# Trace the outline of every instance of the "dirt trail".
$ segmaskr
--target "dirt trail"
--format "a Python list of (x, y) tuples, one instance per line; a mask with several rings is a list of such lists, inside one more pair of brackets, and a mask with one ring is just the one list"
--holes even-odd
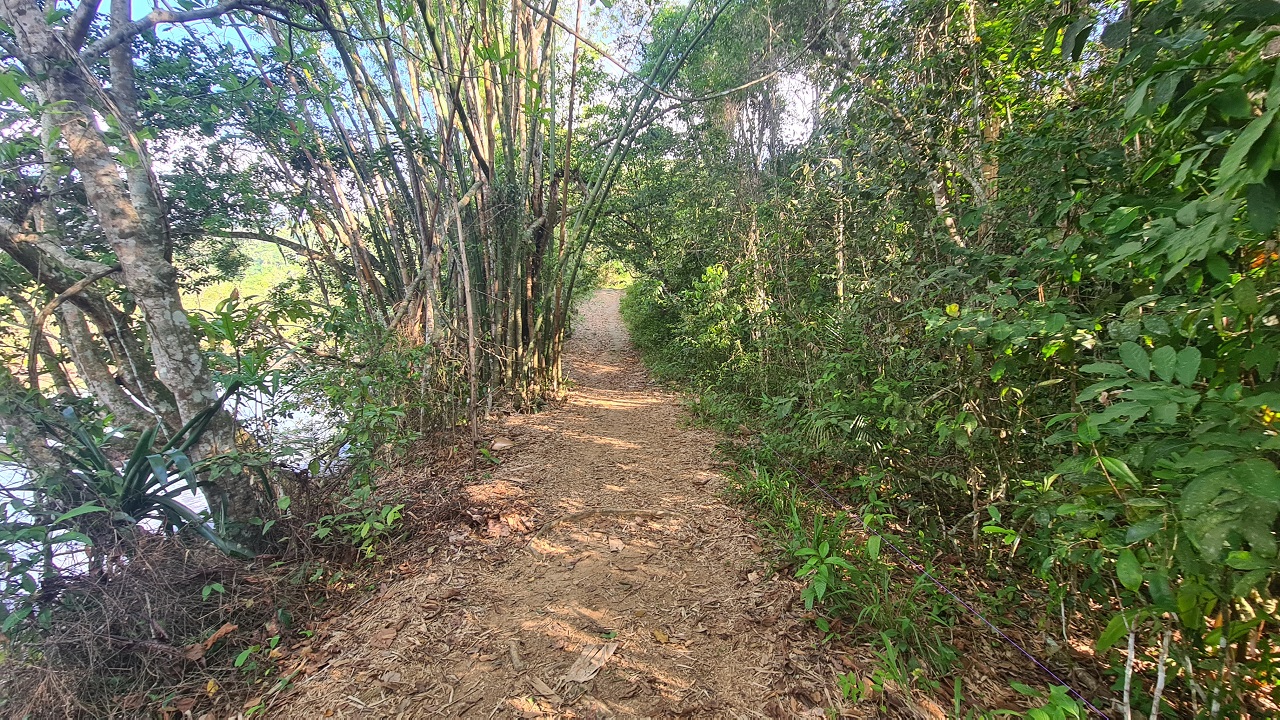
[(821, 708), (839, 707), (834, 686), (835, 665), (818, 652), (811, 624), (798, 619), (798, 588), (791, 580), (771, 575), (760, 541), (738, 511), (717, 496), (724, 483), (712, 462), (715, 433), (689, 427), (675, 396), (650, 383), (628, 341), (618, 314), (619, 292), (605, 290), (586, 303), (566, 357), (567, 374), (576, 384), (564, 407), (536, 415), (510, 416), (495, 429), (514, 446), (495, 453), (503, 464), (464, 487), (472, 518), (429, 555), (406, 552), (405, 574), (347, 616), (335, 619), (317, 656), (329, 658), (296, 685), (286, 705), (271, 714), (298, 717), (564, 717), (583, 718), (824, 716)]

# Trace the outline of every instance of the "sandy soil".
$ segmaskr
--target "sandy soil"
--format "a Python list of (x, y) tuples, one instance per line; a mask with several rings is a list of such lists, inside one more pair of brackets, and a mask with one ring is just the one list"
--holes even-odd
[(755, 531), (719, 496), (725, 482), (711, 460), (716, 434), (689, 426), (676, 397), (651, 383), (627, 339), (618, 314), (619, 292), (605, 290), (585, 305), (565, 363), (574, 387), (565, 406), (540, 414), (507, 417), (493, 429), (513, 446), (493, 452), (502, 463), (464, 486), (470, 522), (460, 522), (433, 548), (405, 548), (399, 577), (350, 613), (332, 620), (313, 668), (269, 714), (282, 717), (653, 718), (824, 717), (823, 708), (838, 708), (835, 661), (820, 649), (811, 624), (800, 619), (799, 588), (791, 579), (774, 575)]

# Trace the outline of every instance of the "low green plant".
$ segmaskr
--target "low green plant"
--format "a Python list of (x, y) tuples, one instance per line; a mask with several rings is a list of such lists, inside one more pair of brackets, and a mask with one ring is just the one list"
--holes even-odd
[(356, 548), (367, 558), (375, 557), (379, 545), (391, 539), (403, 516), (404, 504), (381, 504), (374, 502), (372, 488), (359, 487), (337, 502), (337, 506), (347, 510), (325, 515), (310, 524), (313, 538), (318, 541), (339, 542)]
[(138, 524), (154, 520), (165, 533), (193, 532), (230, 556), (250, 558), (254, 553), (218, 532), (207, 513), (196, 512), (177, 500), (184, 493), (214, 492), (217, 488), (201, 479), (188, 454), (238, 387), (233, 383), (215, 404), (195, 416), (166, 442), (156, 448), (159, 425), (140, 433), (122, 466), (106, 456), (107, 435), (104, 424), (84, 423), (70, 407), (58, 417), (42, 416), (49, 432), (61, 442), (70, 472), (36, 478), (9, 489), (8, 499), (0, 505), (4, 522), (0, 524), (0, 557), (6, 562), (0, 586), (0, 632), (9, 633), (35, 612), (41, 626), (48, 624), (53, 604), (39, 601), (39, 577), (53, 578), (60, 570), (52, 561), (57, 553), (84, 553), (90, 570), (101, 570), (107, 553), (124, 542), (126, 555)]

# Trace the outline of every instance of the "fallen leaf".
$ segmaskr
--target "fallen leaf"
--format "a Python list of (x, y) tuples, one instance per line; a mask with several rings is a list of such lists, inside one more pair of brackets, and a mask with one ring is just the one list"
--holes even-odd
[(667, 633), (663, 631), (658, 629), (653, 629), (652, 633), (655, 639), (660, 643), (665, 644), (669, 643), (670, 639)]
[(515, 531), (521, 533), (528, 533), (530, 529), (524, 518), (519, 515), (511, 513), (501, 515), (501, 520)]
[(530, 675), (526, 677), (530, 684), (539, 695), (546, 698), (552, 702), (558, 704), (562, 703), (563, 699), (550, 687), (546, 683), (536, 676)]
[(199, 661), (206, 655), (206, 648), (201, 642), (184, 647), (184, 657), (190, 661)]
[(618, 643), (614, 642), (601, 645), (588, 645), (566, 673), (565, 677), (567, 681), (582, 683), (587, 682), (595, 676), (618, 647)]
[(506, 524), (495, 519), (488, 519), (487, 526), (488, 536), (495, 538), (499, 538), (506, 537), (511, 535), (511, 528)]
[(185, 714), (193, 710), (196, 704), (196, 700), (193, 698), (179, 698), (174, 700), (173, 705), (177, 711)]
[(619, 538), (609, 538), (608, 542), (609, 548), (611, 552), (621, 552), (626, 546)]
[(514, 447), (514, 442), (509, 438), (502, 436), (498, 436), (492, 443), (490, 449), (495, 452), (505, 450)]
[(219, 691), (220, 687), (219, 684), (213, 679), (208, 679), (205, 690), (208, 695), (211, 696), (215, 695)]
[(543, 713), (535, 702), (527, 698), (513, 698), (506, 701), (511, 707), (520, 713), (520, 717), (525, 718), (535, 718), (543, 716)]
[(227, 623), (223, 625), (208, 638), (203, 643), (205, 650), (209, 650), (217, 642), (238, 629), (238, 625)]
[(392, 643), (395, 639), (398, 631), (394, 628), (386, 628), (376, 632), (370, 642), (371, 646), (376, 648), (383, 649), (389, 648)]

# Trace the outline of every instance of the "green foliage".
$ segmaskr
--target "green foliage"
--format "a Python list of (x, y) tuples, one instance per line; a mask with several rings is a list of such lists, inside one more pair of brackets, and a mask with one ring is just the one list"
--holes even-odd
[(375, 557), (380, 544), (392, 542), (395, 538), (394, 531), (402, 519), (404, 504), (372, 504), (372, 493), (369, 487), (360, 487), (338, 502), (338, 511), (321, 517), (311, 524), (313, 538), (321, 542), (345, 544), (356, 548), (367, 558)]
[(52, 563), (56, 556), (82, 555), (90, 568), (100, 571), (107, 554), (132, 543), (139, 524), (155, 520), (166, 534), (190, 531), (229, 555), (249, 559), (254, 553), (215, 530), (207, 513), (196, 512), (178, 500), (184, 492), (198, 493), (209, 486), (201, 481), (188, 455), (226, 402), (239, 388), (233, 384), (218, 402), (193, 419), (157, 449), (158, 427), (142, 432), (123, 464), (114, 463), (106, 454), (108, 439), (102, 426), (83, 423), (69, 407), (57, 421), (48, 419), (48, 431), (63, 442), (71, 470), (68, 476), (53, 474), (30, 478), (26, 483), (7, 488), (8, 499), (0, 505), (0, 555), (5, 565), (0, 581), (0, 632), (11, 634), (35, 613), (36, 625), (48, 629), (54, 605), (42, 600), (41, 582), (55, 580), (60, 569)]
[[(647, 207), (663, 216), (615, 246), (642, 273), (623, 306), (635, 342), (660, 376), (685, 380), (701, 395), (694, 408), (729, 429), (745, 424), (768, 449), (818, 468), (820, 481), (872, 514), (894, 517), (923, 547), (984, 556), (991, 575), (1031, 574), (1040, 579), (1046, 619), (1077, 612), (1119, 676), (1129, 632), (1153, 655), (1166, 628), (1176, 629), (1168, 690), (1187, 709), (1214, 693), (1224, 714), (1245, 712), (1274, 686), (1275, 644), (1259, 628), (1275, 623), (1279, 497), (1280, 324), (1275, 288), (1280, 86), (1275, 5), (1155, 2), (1133, 5), (1131, 16), (1091, 11), (1066, 15), (1052, 2), (992, 7), (848, 4), (832, 18), (825, 65), (808, 73), (821, 89), (824, 112), (814, 137), (794, 148), (760, 154), (738, 135), (709, 132), (727, 121), (714, 110), (690, 111), (674, 139), (654, 132), (627, 172), (635, 184), (612, 201), (627, 218)], [(800, 543), (807, 601), (837, 617), (858, 586), (857, 572), (818, 573), (823, 539), (816, 534)], [(794, 506), (779, 466), (765, 453), (744, 489), (772, 514), (786, 519)], [(771, 123), (769, 99), (743, 98), (732, 117)], [(758, 171), (726, 170), (724, 159), (752, 152)], [(813, 33), (799, 9), (775, 8), (800, 33)], [(1072, 709), (1051, 699), (1042, 714), (1071, 717)], [(884, 593), (865, 607), (886, 607)]]

